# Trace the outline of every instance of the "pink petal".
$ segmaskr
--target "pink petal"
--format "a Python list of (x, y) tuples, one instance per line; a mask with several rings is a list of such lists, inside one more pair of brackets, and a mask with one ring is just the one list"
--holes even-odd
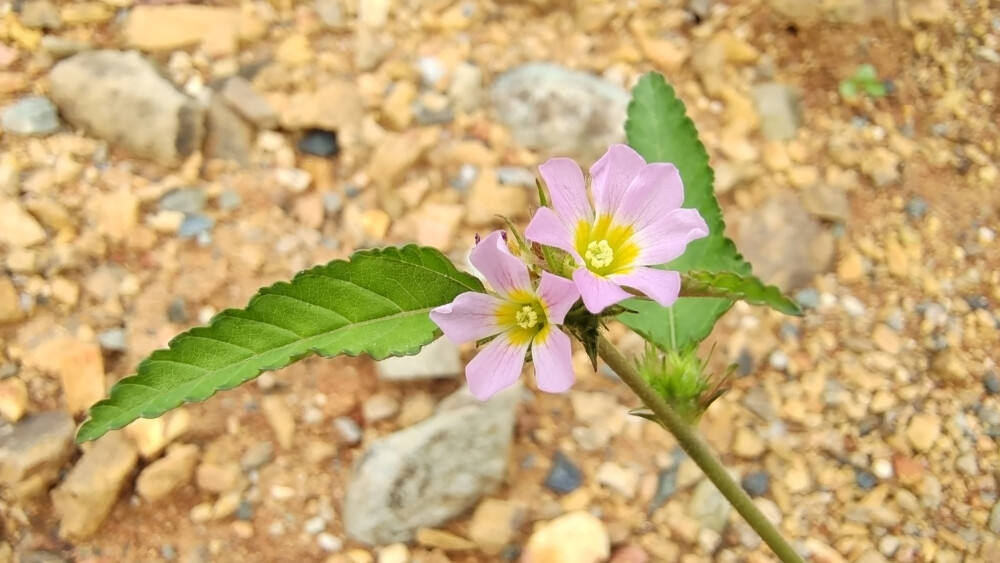
[(593, 314), (599, 313), (605, 308), (632, 296), (625, 291), (617, 284), (606, 277), (598, 276), (585, 268), (579, 268), (573, 272), (573, 279), (580, 293), (586, 308)]
[(678, 297), (681, 285), (681, 275), (675, 271), (669, 271), (652, 268), (639, 267), (626, 274), (612, 274), (609, 278), (623, 286), (635, 289), (643, 293), (665, 308), (674, 304)]
[(552, 158), (539, 166), (539, 170), (547, 186), (552, 206), (558, 216), (568, 225), (576, 225), (580, 220), (593, 221), (593, 212), (591, 204), (587, 196), (585, 179), (582, 170), (576, 162), (568, 158)]
[(535, 369), (535, 376), (537, 385), (540, 390), (551, 393), (561, 393), (566, 391), (576, 382), (572, 364), (571, 345), (569, 337), (559, 329), (551, 328), (546, 334), (544, 339), (537, 337), (532, 344), (532, 357)]
[(607, 152), (591, 167), (590, 172), (593, 178), (592, 185), (595, 207), (597, 215), (608, 214), (615, 215), (623, 198), (633, 179), (646, 164), (644, 159), (636, 151), (624, 144), (615, 144), (610, 146)]
[(709, 229), (705, 221), (696, 209), (680, 208), (666, 213), (640, 230), (633, 234), (633, 241), (641, 248), (636, 261), (636, 265), (655, 265), (667, 263), (683, 254), (688, 244), (694, 240), (708, 236)]
[(497, 323), (496, 310), (504, 303), (499, 299), (493, 296), (481, 293), (467, 292), (460, 295), (451, 303), (437, 307), (430, 312), (430, 319), (440, 327), (446, 336), (455, 343), (472, 342), (499, 333), (504, 329)]
[(505, 297), (518, 290), (525, 290), (530, 292), (532, 288), (527, 267), (522, 261), (512, 255), (500, 231), (494, 231), (478, 243), (470, 253), (470, 261), (475, 268), (482, 273), (486, 280), (498, 293)]
[(550, 208), (542, 207), (537, 210), (525, 231), (525, 237), (529, 240), (544, 245), (561, 249), (571, 254), (578, 263), (582, 262), (582, 258), (574, 247), (572, 234), (567, 226)]
[(479, 352), (466, 367), (466, 375), (470, 393), (481, 400), (485, 400), (500, 391), (514, 384), (522, 371), (529, 342), (516, 346), (510, 339), (507, 333), (502, 333), (484, 347)]
[(563, 323), (565, 316), (579, 298), (580, 294), (573, 281), (547, 272), (542, 272), (537, 291), (537, 296), (546, 309), (549, 324), (559, 324)]
[(653, 223), (663, 219), (664, 215), (680, 207), (684, 200), (684, 188), (678, 170), (673, 164), (663, 163), (650, 163), (642, 168), (633, 180), (615, 216), (617, 221), (631, 226), (638, 231)]

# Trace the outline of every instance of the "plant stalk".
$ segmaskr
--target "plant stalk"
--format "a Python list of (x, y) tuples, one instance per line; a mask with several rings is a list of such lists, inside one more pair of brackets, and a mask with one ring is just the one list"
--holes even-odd
[(772, 550), (783, 563), (805, 563), (802, 558), (757, 507), (738, 483), (732, 479), (725, 467), (696, 432), (646, 381), (630, 361), (602, 335), (598, 343), (598, 354), (639, 397), (666, 429), (674, 435), (681, 447), (700, 468), (736, 510)]

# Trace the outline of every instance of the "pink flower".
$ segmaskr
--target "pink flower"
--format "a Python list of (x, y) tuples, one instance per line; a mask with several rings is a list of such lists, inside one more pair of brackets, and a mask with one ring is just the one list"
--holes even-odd
[(646, 163), (642, 156), (626, 145), (615, 144), (591, 167), (593, 204), (589, 201), (583, 172), (573, 160), (566, 158), (552, 158), (538, 167), (549, 191), (552, 208), (543, 207), (538, 210), (525, 231), (525, 236), (534, 242), (561, 249), (570, 254), (577, 264), (572, 276), (588, 311), (595, 313), (632, 296), (622, 286), (637, 290), (664, 306), (671, 306), (679, 296), (680, 273), (647, 267), (666, 263), (682, 255), (688, 243), (708, 235), (709, 230), (698, 210), (681, 208), (684, 198), (684, 189), (677, 167), (666, 163)]
[(510, 252), (500, 231), (495, 231), (483, 239), (471, 252), (470, 261), (482, 273), (497, 295), (469, 292), (461, 294), (452, 303), (432, 309), (429, 315), (449, 339), (457, 343), (474, 341), (496, 335), (467, 366), (466, 375), (470, 391), (477, 398), (484, 400), (515, 383), (521, 373), (529, 346), (535, 366), (538, 389), (555, 393), (567, 391), (575, 380), (571, 360), (571, 345), (569, 337), (558, 328), (579, 295), (573, 282), (544, 271), (536, 290), (532, 285), (527, 266)]

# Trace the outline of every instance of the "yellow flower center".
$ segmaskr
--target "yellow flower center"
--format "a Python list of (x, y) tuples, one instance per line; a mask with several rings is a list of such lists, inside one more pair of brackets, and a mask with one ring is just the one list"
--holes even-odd
[(596, 274), (603, 276), (615, 273), (625, 273), (632, 269), (639, 254), (639, 248), (632, 239), (633, 227), (614, 223), (610, 215), (601, 215), (592, 223), (581, 221), (578, 225), (574, 234), (575, 248), (584, 259), (584, 266)]
[(538, 321), (538, 314), (530, 305), (525, 305), (516, 313), (515, 318), (516, 324), (523, 329), (530, 329), (537, 325)]
[(510, 300), (499, 307), (495, 314), (499, 325), (509, 330), (509, 336), (514, 344), (522, 344), (530, 342), (540, 334), (544, 337), (545, 333), (550, 330), (545, 307), (532, 292), (521, 291), (510, 296)]
[(594, 268), (602, 268), (609, 265), (613, 262), (614, 253), (607, 240), (603, 239), (602, 240), (589, 242), (585, 256), (586, 261)]

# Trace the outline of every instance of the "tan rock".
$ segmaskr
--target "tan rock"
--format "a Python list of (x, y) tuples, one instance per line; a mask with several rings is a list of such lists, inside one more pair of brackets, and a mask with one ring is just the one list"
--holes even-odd
[(54, 411), (32, 415), (15, 424), (12, 430), (0, 437), (0, 486), (7, 488), (19, 499), (25, 499), (42, 492), (53, 482), (58, 479), (62, 466), (74, 452), (73, 441), (75, 425), (72, 419), (65, 413)]
[(28, 392), (26, 384), (22, 379), (15, 377), (0, 380), (0, 416), (12, 423), (17, 422), (22, 418), (25, 413), (28, 402)]
[(150, 52), (166, 52), (197, 45), (205, 37), (214, 30), (221, 28), (239, 27), (243, 21), (238, 9), (193, 5), (153, 5), (141, 4), (131, 9), (123, 27), (124, 46)]
[(63, 6), (60, 12), (61, 17), (64, 23), (68, 25), (94, 25), (104, 23), (108, 21), (113, 17), (115, 12), (105, 2), (91, 1), (78, 1)]
[(423, 154), (426, 148), (415, 131), (398, 134), (394, 133), (386, 134), (381, 143), (376, 147), (368, 166), (368, 173), (377, 186), (383, 189), (391, 189), (404, 173), (418, 161)]
[(519, 525), (522, 514), (521, 508), (510, 500), (488, 498), (480, 502), (473, 514), (469, 526), (469, 538), (487, 555), (497, 555), (514, 539), (514, 535)]
[(756, 62), (760, 56), (760, 51), (745, 40), (736, 36), (728, 30), (724, 30), (719, 32), (713, 37), (713, 41), (718, 42), (722, 46), (725, 53), (725, 57), (728, 62), (740, 64), (751, 64)]
[(600, 563), (610, 557), (610, 538), (603, 522), (586, 511), (574, 511), (539, 525), (529, 539), (525, 548), (522, 561), (534, 563)]
[(99, 344), (95, 342), (87, 342), (67, 337), (57, 337), (47, 340), (28, 352), (24, 362), (26, 366), (41, 369), (59, 377), (68, 412), (75, 414), (83, 412), (96, 402), (104, 397), (106, 391), (103, 358)]
[(951, 348), (947, 348), (935, 353), (931, 361), (931, 376), (938, 381), (942, 383), (960, 383), (964, 382), (968, 379), (970, 374), (965, 361), (960, 357), (959, 352)]
[(845, 255), (838, 264), (837, 269), (837, 275), (840, 280), (844, 282), (852, 282), (859, 281), (865, 274), (864, 260), (861, 254), (855, 251), (852, 251)]
[(103, 436), (83, 455), (64, 480), (51, 494), (52, 503), (60, 522), (59, 535), (64, 539), (77, 541), (88, 538), (95, 533), (110, 513), (122, 490), (138, 461), (138, 453), (132, 443), (121, 432), (112, 432)]
[(122, 241), (130, 236), (138, 224), (140, 204), (138, 197), (129, 191), (122, 190), (115, 193), (101, 194), (93, 197), (91, 201), (91, 212), (98, 232), (106, 236), (113, 241)]
[(527, 214), (530, 198), (528, 189), (522, 186), (515, 186), (499, 185), (495, 169), (488, 167), (483, 167), (469, 191), (467, 202), (467, 223), (474, 227), (483, 227), (500, 222), (496, 215), (504, 216), (513, 219)]
[(874, 329), (872, 335), (872, 340), (878, 349), (893, 355), (899, 354), (901, 347), (901, 339), (898, 333), (888, 326), (883, 324), (878, 324)]
[(125, 427), (124, 432), (133, 441), (143, 459), (151, 459), (157, 457), (164, 448), (189, 429), (191, 420), (190, 411), (184, 408), (178, 408), (157, 418), (150, 419), (140, 418)]
[(25, 248), (37, 245), (46, 240), (46, 233), (40, 224), (31, 214), (27, 212), (17, 200), (4, 198), (0, 202), (0, 217), (3, 217), (3, 228), (0, 228), (0, 244), (13, 248)]
[(195, 480), (199, 488), (204, 491), (223, 494), (230, 491), (241, 490), (245, 487), (246, 481), (237, 462), (221, 463), (206, 462), (201, 463), (196, 469)]
[(296, 130), (314, 127), (331, 130), (337, 130), (359, 126), (364, 115), (361, 93), (355, 82), (341, 81), (334, 81), (323, 86), (314, 92), (299, 92), (288, 98), (287, 102), (279, 105), (276, 98), (269, 96), (268, 100), (272, 102), (280, 113), (282, 125), (288, 129)]
[(418, 93), (415, 85), (409, 82), (402, 81), (396, 83), (391, 91), (384, 101), (381, 109), (387, 125), (394, 130), (404, 130), (412, 124), (414, 116), (413, 105)]
[(278, 46), (275, 55), (276, 60), (281, 63), (291, 67), (303, 66), (311, 62), (315, 59), (316, 55), (311, 46), (309, 38), (302, 34), (292, 34), (281, 41)]
[(139, 475), (136, 482), (136, 491), (144, 499), (151, 502), (162, 498), (181, 487), (191, 482), (199, 453), (198, 447), (193, 444), (175, 444), (168, 449), (166, 455), (147, 466)]
[(476, 548), (476, 544), (455, 534), (442, 530), (426, 528), (421, 528), (416, 531), (415, 538), (417, 543), (422, 546), (432, 548), (437, 548), (446, 551), (468, 551)]
[(0, 276), (0, 325), (7, 323), (12, 323), (20, 321), (26, 317), (26, 313), (22, 308), (19, 294), (11, 279), (7, 276)]
[(749, 428), (740, 426), (736, 431), (733, 447), (733, 452), (738, 456), (748, 459), (759, 459), (764, 452), (765, 448), (764, 441), (757, 432)]
[(275, 435), (279, 445), (284, 449), (288, 449), (292, 447), (296, 426), (294, 416), (291, 410), (288, 406), (283, 396), (275, 395), (269, 395), (262, 398), (261, 404), (261, 408), (268, 423)]
[(458, 231), (465, 213), (465, 208), (457, 204), (449, 204), (429, 203), (424, 205), (416, 212), (417, 240), (418, 244), (434, 247), (446, 253), (451, 250), (456, 239)]
[(910, 420), (905, 431), (906, 438), (914, 449), (919, 452), (926, 452), (930, 450), (941, 433), (941, 422), (939, 418), (930, 414), (920, 413), (913, 416)]

